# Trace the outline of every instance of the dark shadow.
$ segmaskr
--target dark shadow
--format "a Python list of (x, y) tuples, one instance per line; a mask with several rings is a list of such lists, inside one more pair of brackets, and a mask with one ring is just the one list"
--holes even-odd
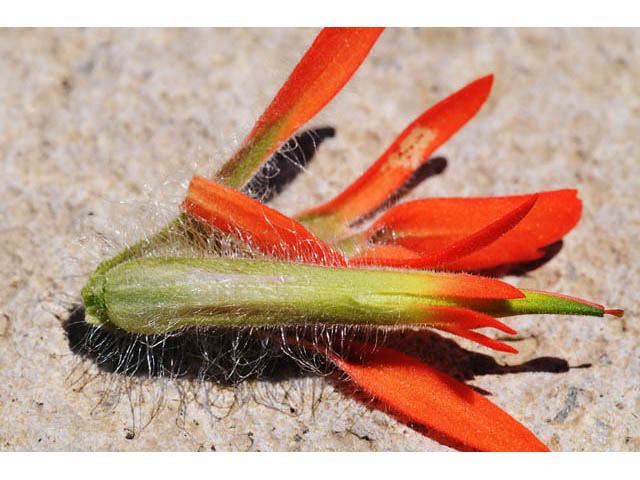
[(430, 177), (443, 173), (447, 166), (447, 159), (444, 157), (433, 157), (419, 167), (405, 183), (380, 204), (369, 212), (356, 219), (351, 225), (353, 227), (361, 224), (374, 217), (383, 211), (390, 208), (399, 202), (402, 198), (408, 194), (421, 183)]
[[(463, 382), (471, 380), (478, 375), (499, 375), (529, 372), (564, 373), (570, 368), (566, 360), (554, 357), (539, 357), (517, 365), (501, 365), (491, 356), (464, 349), (454, 341), (429, 330), (391, 329), (386, 330), (339, 326), (329, 328), (312, 325), (306, 327), (192, 328), (169, 335), (132, 335), (88, 324), (84, 320), (84, 307), (77, 306), (63, 325), (72, 351), (92, 361), (103, 371), (129, 376), (164, 376), (176, 378), (192, 378), (230, 385), (248, 380), (281, 381), (292, 378), (330, 374), (334, 370), (324, 357), (313, 349), (304, 347), (304, 342), (321, 344), (342, 355), (347, 353), (343, 347), (346, 342), (357, 342), (382, 345), (418, 359)], [(298, 339), (297, 345), (289, 340), (285, 343), (283, 338)]]
[[(345, 345), (352, 341), (386, 346), (414, 357), (463, 382), (468, 381), (479, 375), (500, 375), (527, 372), (563, 373), (570, 369), (566, 360), (554, 357), (540, 357), (515, 365), (500, 364), (493, 357), (464, 349), (453, 340), (445, 338), (431, 331), (402, 329), (381, 330), (339, 326), (329, 329), (315, 325), (287, 329), (281, 328), (222, 328), (192, 329), (169, 335), (129, 335), (85, 323), (84, 307), (78, 306), (72, 310), (69, 318), (63, 324), (72, 352), (92, 361), (103, 371), (120, 375), (195, 379), (227, 385), (235, 385), (248, 380), (275, 382), (314, 375), (327, 376), (338, 390), (373, 408), (383, 411), (420, 433), (450, 447), (464, 450), (469, 448), (447, 434), (413, 422), (361, 389), (347, 378), (313, 348), (304, 345), (311, 341), (327, 347), (353, 362), (361, 361), (356, 350)], [(487, 391), (472, 387), (480, 394), (491, 395)], [(582, 365), (576, 368), (585, 368), (591, 365)]]
[(494, 357), (462, 348), (453, 340), (442, 336), (430, 330), (398, 330), (387, 333), (384, 343), (385, 347), (397, 350), (419, 359), (462, 382), (471, 380), (480, 375), (497, 375), (514, 374), (528, 372), (565, 373), (571, 368), (584, 368), (586, 365), (571, 367), (565, 359), (554, 357), (538, 357), (519, 364), (507, 365), (497, 362)]
[(78, 306), (71, 311), (71, 315), (63, 324), (70, 348), (74, 353), (91, 360), (103, 371), (126, 376), (157, 376), (198, 379), (228, 385), (233, 385), (248, 380), (282, 381), (289, 378), (310, 375), (309, 371), (305, 372), (297, 361), (281, 349), (281, 343), (268, 334), (261, 334), (254, 329), (242, 328), (190, 329), (169, 335), (133, 335), (85, 323), (84, 307)]
[(261, 168), (243, 188), (242, 192), (263, 203), (267, 203), (286, 188), (305, 168), (313, 158), (319, 146), (328, 138), (334, 137), (335, 129), (331, 127), (322, 127), (301, 132), (288, 140)]

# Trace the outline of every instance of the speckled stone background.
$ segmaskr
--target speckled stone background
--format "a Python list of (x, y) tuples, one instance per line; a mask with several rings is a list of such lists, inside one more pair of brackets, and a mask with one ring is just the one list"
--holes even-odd
[[(307, 378), (276, 385), (256, 384), (231, 392), (209, 385), (154, 381), (129, 384), (116, 376), (102, 374), (70, 352), (61, 324), (88, 275), (101, 259), (156, 227), (174, 214), (192, 171), (210, 175), (237, 146), (317, 33), (317, 29), (138, 30), (4, 30), (0, 30), (0, 412), (1, 450), (439, 450), (446, 448), (381, 413), (347, 398), (322, 379)], [(626, 309), (625, 318), (522, 317), (509, 321), (520, 333), (512, 341), (520, 355), (497, 354), (459, 339), (460, 347), (492, 356), (501, 364), (516, 365), (543, 356), (563, 358), (572, 366), (592, 364), (563, 373), (534, 372), (476, 376), (469, 383), (491, 393), (491, 399), (521, 421), (554, 450), (640, 450), (640, 329), (638, 325), (640, 213), (640, 30), (578, 29), (387, 29), (351, 82), (311, 124), (336, 126), (338, 136), (324, 144), (311, 168), (272, 205), (289, 214), (337, 193), (382, 152), (407, 123), (432, 104), (476, 78), (492, 72), (497, 76), (490, 99), (476, 118), (438, 152), (449, 158), (448, 170), (419, 187), (411, 197), (512, 194), (567, 187), (578, 188), (584, 203), (584, 216), (558, 256), (536, 272), (507, 280), (519, 286), (562, 292)]]

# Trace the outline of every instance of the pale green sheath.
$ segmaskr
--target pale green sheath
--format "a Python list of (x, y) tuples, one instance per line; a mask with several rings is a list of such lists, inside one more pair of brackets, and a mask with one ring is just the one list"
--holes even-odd
[(105, 271), (95, 273), (83, 290), (87, 322), (133, 333), (152, 334), (168, 332), (187, 326), (264, 326), (321, 323), (327, 325), (416, 325), (431, 326), (439, 323), (436, 313), (428, 309), (437, 306), (449, 306), (467, 308), (497, 316), (504, 316), (528, 313), (562, 313), (603, 316), (601, 310), (566, 299), (525, 291), (526, 298), (511, 300), (473, 299), (452, 295), (450, 286), (460, 281), (474, 282), (474, 278), (441, 273), (393, 270), (350, 269), (261, 260), (250, 260), (215, 258), (148, 258), (123, 262)]

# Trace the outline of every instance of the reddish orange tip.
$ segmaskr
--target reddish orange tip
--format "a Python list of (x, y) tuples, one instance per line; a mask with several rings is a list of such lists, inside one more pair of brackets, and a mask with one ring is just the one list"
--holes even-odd
[(425, 325), (463, 337), (476, 342), (489, 348), (510, 353), (519, 353), (513, 347), (474, 331), (473, 330), (480, 328), (494, 328), (509, 334), (516, 334), (517, 332), (502, 322), (489, 315), (469, 309), (465, 308), (446, 306), (432, 306), (424, 308), (427, 313), (425, 320)]
[(202, 177), (194, 175), (189, 187), (187, 196), (181, 207), (188, 213), (226, 233), (231, 234), (245, 244), (263, 253), (282, 260), (334, 266), (347, 266), (347, 262), (343, 255), (320, 240), (299, 223), (271, 208), (237, 191)]
[(520, 353), (516, 349), (509, 345), (474, 331), (453, 327), (436, 327), (440, 330), (462, 337), (494, 350), (515, 354)]
[(480, 328), (494, 328), (509, 334), (516, 334), (517, 332), (507, 325), (501, 322), (492, 316), (466, 308), (446, 306), (430, 306), (423, 307), (429, 314), (425, 322), (432, 325), (436, 328), (443, 326), (468, 330)]
[(527, 429), (505, 412), (469, 387), (438, 370), (412, 357), (388, 348), (359, 344), (349, 344), (363, 354), (362, 363), (356, 363), (346, 360), (321, 347), (314, 347), (325, 354), (359, 386), (374, 397), (400, 419), (425, 428), (429, 437), (460, 450), (491, 451), (550, 451), (547, 447)]
[(493, 80), (493, 75), (488, 75), (469, 84), (429, 109), (411, 123), (372, 166), (338, 196), (326, 203), (299, 213), (295, 217), (302, 219), (318, 216), (338, 214), (343, 224), (348, 224), (373, 210), (405, 183), (418, 168), (427, 161), (430, 155), (453, 135), (477, 113), (488, 97)]
[(359, 67), (382, 32), (383, 28), (325, 28), (319, 34), (244, 141), (240, 149), (222, 168), (218, 173), (218, 178), (232, 188), (240, 189), (259, 168), (270, 155), (300, 127), (317, 113), (338, 93)]

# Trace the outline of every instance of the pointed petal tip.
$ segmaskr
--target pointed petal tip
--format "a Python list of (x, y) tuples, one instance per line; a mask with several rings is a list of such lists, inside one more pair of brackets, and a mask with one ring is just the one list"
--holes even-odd
[(238, 240), (255, 250), (280, 260), (337, 266), (347, 266), (347, 261), (341, 253), (326, 244), (316, 237), (303, 226), (268, 206), (264, 205), (242, 193), (195, 174), (190, 184), (186, 199), (181, 206), (184, 211), (219, 230), (232, 235)]
[(507, 353), (517, 354), (520, 352), (511, 346), (502, 342), (472, 330), (467, 330), (455, 327), (435, 327), (438, 329), (467, 339), (491, 349)]
[(436, 329), (440, 326), (446, 326), (450, 328), (458, 328), (466, 330), (471, 330), (481, 328), (494, 328), (508, 334), (514, 335), (518, 333), (506, 324), (487, 314), (466, 308), (446, 306), (422, 306), (421, 308), (428, 314), (424, 320), (426, 324), (432, 324)]
[(370, 345), (356, 345), (365, 356), (365, 362), (352, 363), (324, 349), (320, 349), (355, 383), (378, 400), (384, 407), (403, 422), (417, 425), (424, 428), (417, 430), (436, 440), (459, 450), (472, 451), (545, 451), (549, 450), (532, 432), (477, 392), (446, 374), (406, 354), (383, 347), (374, 347)]
[(500, 322), (501, 324), (501, 328), (497, 327), (495, 327), (502, 331), (511, 335), (517, 335), (518, 332), (507, 325)]
[(520, 351), (511, 346), (503, 343), (500, 344), (505, 347), (503, 350), (499, 350), (508, 353), (516, 354), (520, 353), (518, 352)]
[(382, 28), (325, 28), (318, 35), (243, 142), (239, 150), (222, 166), (217, 175), (218, 179), (224, 181), (225, 185), (238, 189), (244, 186), (276, 149), (300, 127), (319, 112), (343, 87), (352, 76), (364, 60), (382, 32)]
[[(479, 109), (489, 96), (494, 80), (494, 74), (489, 74), (482, 77), (480, 77), (470, 83), (462, 89), (457, 92), (466, 96), (471, 96), (473, 100), (472, 104), (475, 104), (476, 110)], [(453, 95), (449, 97), (450, 99)]]
[(512, 347), (499, 341), (484, 335), (473, 330), (481, 328), (493, 328), (509, 334), (516, 334), (517, 332), (505, 324), (491, 316), (480, 312), (464, 308), (444, 306), (432, 306), (430, 307), (422, 307), (426, 313), (424, 324), (431, 327), (472, 340), (480, 344), (493, 349), (510, 353), (518, 353), (518, 351)]
[(341, 223), (350, 224), (359, 218), (372, 212), (397, 191), (429, 159), (430, 155), (475, 116), (489, 96), (493, 80), (493, 74), (475, 80), (430, 108), (409, 124), (375, 163), (354, 182), (335, 198), (318, 206), (300, 212), (294, 217), (304, 222), (310, 217), (323, 217), (339, 214)]
[(492, 73), (478, 79), (477, 82), (479, 84), (487, 90), (487, 97), (492, 87), (494, 80), (494, 74)]

